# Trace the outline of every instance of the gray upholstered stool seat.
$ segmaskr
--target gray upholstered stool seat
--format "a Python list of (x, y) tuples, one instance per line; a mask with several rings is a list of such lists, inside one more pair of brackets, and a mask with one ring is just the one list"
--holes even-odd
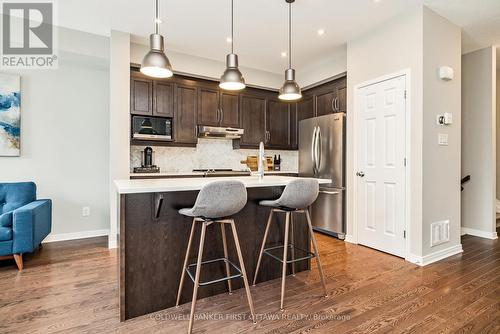
[[(198, 287), (202, 286), (227, 281), (229, 292), (231, 293), (231, 279), (239, 278), (243, 279), (251, 314), (251, 317), (255, 324), (255, 316), (253, 305), (239, 241), (234, 221), (235, 220), (230, 217), (243, 209), (247, 202), (247, 194), (245, 186), (242, 182), (233, 180), (225, 180), (221, 181), (214, 181), (204, 186), (200, 191), (192, 208), (186, 208), (179, 210), (180, 214), (193, 218), (192, 226), (189, 239), (179, 286), (176, 304), (178, 307), (186, 272), (193, 281), (194, 284), (188, 333), (192, 332)], [(206, 230), (211, 225), (215, 225), (216, 223), (220, 224), (223, 245), (224, 257), (210, 260), (202, 261)], [(200, 274), (202, 265), (219, 261), (225, 263), (226, 273), (225, 277), (206, 282), (200, 282)], [(234, 242), (238, 256), (239, 264), (239, 268), (228, 259), (228, 253), (225, 229), (226, 224), (231, 226)], [(188, 261), (196, 223), (201, 223), (202, 226), (197, 261), (188, 265)], [(230, 265), (238, 274), (230, 274)], [(195, 274), (191, 272), (193, 268), (197, 268)]]
[[(297, 178), (287, 185), (278, 199), (274, 200), (263, 200), (259, 202), (260, 205), (272, 207), (265, 230), (255, 272), (253, 283), (255, 286), (263, 253), (283, 263), (282, 264), (281, 307), (282, 311), (284, 307), (285, 280), (287, 269), (287, 264), (292, 264), (292, 274), (295, 274), (295, 262), (309, 259), (315, 256), (323, 287), (324, 295), (327, 296), (325, 280), (318, 252), (316, 240), (314, 236), (308, 207), (313, 204), (317, 197), (319, 192), (319, 185), (316, 179)], [(295, 250), (299, 248), (294, 247), (294, 228), (293, 213), (303, 213), (306, 215), (310, 236), (314, 249), (314, 253), (303, 250), (307, 255), (297, 259), (295, 257)], [(265, 247), (270, 225), (272, 221), (272, 217), (274, 212), (279, 213), (286, 213), (284, 242), (283, 246)], [(270, 252), (283, 247), (283, 256), (281, 259)], [(288, 260), (288, 250), (290, 250), (292, 260)], [(291, 234), (291, 243), (288, 242), (290, 230)]]
[(298, 179), (292, 181), (287, 185), (279, 198), (275, 200), (263, 200), (259, 202), (260, 205), (278, 208), (295, 210), (296, 209), (304, 209), (311, 205), (317, 198), (319, 190), (319, 185), (316, 179)]
[(199, 193), (193, 207), (191, 208), (184, 208), (178, 211), (180, 214), (191, 217), (199, 217), (209, 219), (214, 219), (232, 216), (243, 209), (247, 201), (247, 194), (246, 189), (242, 182), (234, 180), (226, 180), (222, 181), (214, 181), (204, 186)]

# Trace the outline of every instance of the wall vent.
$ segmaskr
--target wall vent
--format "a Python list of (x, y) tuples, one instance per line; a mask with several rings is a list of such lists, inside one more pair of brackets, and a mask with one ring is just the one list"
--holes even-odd
[(431, 247), (450, 241), (449, 228), (450, 223), (448, 219), (443, 221), (438, 221), (431, 224), (431, 234), (430, 238), (431, 242)]

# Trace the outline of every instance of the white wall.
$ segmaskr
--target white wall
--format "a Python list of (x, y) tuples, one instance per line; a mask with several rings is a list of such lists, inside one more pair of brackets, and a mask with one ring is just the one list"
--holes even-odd
[(465, 187), (462, 197), (462, 226), (472, 234), (483, 234), (490, 237), (496, 237), (495, 226), (496, 170), (496, 79), (496, 50), (492, 47), (488, 47), (462, 56), (462, 71), (463, 75), (462, 84), (462, 176), (471, 174), (471, 180)]
[[(408, 90), (407, 122), (409, 122), (409, 141), (407, 145), (407, 164), (410, 210), (407, 214), (407, 236), (409, 244), (407, 259), (423, 265), (440, 252), (460, 252), (460, 195), (459, 191), (460, 169), (460, 43), (461, 29), (423, 6), (418, 7), (385, 23), (379, 28), (347, 45), (348, 96), (348, 143), (347, 170), (351, 172), (347, 176), (348, 197), (347, 210), (348, 215), (347, 226), (348, 239), (355, 240), (353, 213), (356, 209), (353, 191), (355, 184), (355, 170), (353, 153), (354, 149), (353, 135), (354, 131), (353, 116), (355, 112), (354, 99), (356, 86), (373, 79), (407, 70), (411, 73)], [(430, 223), (441, 220), (450, 220), (450, 241), (435, 247), (430, 248)], [(445, 129), (439, 128), (436, 124), (436, 114), (444, 112), (453, 112), (455, 125)], [(438, 79), (437, 70), (442, 64), (455, 68), (455, 80), (446, 83)], [(449, 133), (450, 144), (446, 147), (437, 146), (437, 133)]]
[(354, 128), (353, 119), (354, 111), (354, 88), (361, 83), (389, 74), (403, 70), (409, 69), (411, 73), (409, 96), (411, 101), (410, 110), (411, 136), (411, 155), (407, 156), (409, 168), (411, 172), (411, 198), (412, 207), (411, 216), (411, 229), (408, 234), (410, 238), (410, 251), (415, 254), (422, 254), (422, 160), (423, 152), (422, 143), (423, 139), (422, 120), (423, 78), (422, 74), (423, 62), (423, 18), (423, 11), (420, 7), (385, 23), (379, 28), (362, 37), (347, 44), (348, 99), (347, 122), (347, 230), (347, 238), (355, 238), (352, 234), (354, 226), (353, 215), (355, 208), (353, 190), (355, 183), (355, 176), (353, 136)]
[(347, 71), (347, 44), (334, 50), (330, 53), (324, 55), (324, 58), (317, 62), (313, 62), (304, 67), (300, 67), (295, 70), (297, 70), (296, 75), (298, 84), (302, 87), (306, 87), (309, 86)]
[[(461, 169), (460, 165), (461, 145), (461, 29), (447, 20), (430, 10), (424, 7), (423, 16), (423, 150), (423, 203), (422, 226), (423, 256), (452, 247), (460, 247), (460, 191)], [(448, 220), (450, 224), (450, 241), (431, 247), (431, 223), (444, 220)], [(438, 68), (444, 65), (454, 68), (454, 79), (450, 81), (444, 81), (438, 78)], [(436, 124), (437, 115), (445, 112), (453, 113), (453, 124), (445, 127)], [(440, 133), (449, 135), (449, 146), (438, 146), (438, 137)]]
[(112, 30), (111, 32), (110, 45), (110, 61), (109, 82), (110, 86), (109, 103), (110, 107), (109, 112), (109, 143), (110, 147), (109, 180), (110, 217), (109, 222), (110, 234), (108, 243), (110, 248), (117, 248), (117, 237), (119, 232), (118, 211), (118, 198), (114, 184), (114, 180), (129, 178), (130, 162), (130, 34)]
[[(185, 54), (169, 50), (165, 51), (176, 73), (190, 74), (218, 80), (225, 69), (225, 59), (218, 61)], [(247, 84), (261, 87), (278, 89), (282, 85), (284, 78), (284, 73), (282, 75), (246, 67), (241, 65), (240, 68)], [(148, 51), (148, 46), (136, 43), (131, 43), (130, 50), (130, 62), (140, 64), (144, 56)]]
[[(53, 221), (51, 239), (72, 237), (76, 233), (92, 231), (102, 234), (107, 234), (109, 212), (107, 167), (108, 163), (108, 105), (109, 99), (107, 58), (108, 38), (101, 37), (65, 29), (60, 35), (71, 36), (80, 40), (79, 48), (92, 51), (85, 53), (81, 53), (63, 40), (59, 41), (59, 68), (52, 70), (37, 70), (9, 71), (21, 75), (21, 157), (0, 157), (0, 182), (33, 181), (38, 185), (38, 198), (51, 198), (53, 202)], [(82, 217), (82, 206), (90, 206), (92, 214), (88, 217)]]

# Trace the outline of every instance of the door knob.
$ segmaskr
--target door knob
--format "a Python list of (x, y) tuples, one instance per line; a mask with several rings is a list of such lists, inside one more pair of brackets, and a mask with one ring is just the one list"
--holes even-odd
[(362, 171), (358, 172), (355, 174), (360, 177), (364, 177), (365, 175), (366, 174)]

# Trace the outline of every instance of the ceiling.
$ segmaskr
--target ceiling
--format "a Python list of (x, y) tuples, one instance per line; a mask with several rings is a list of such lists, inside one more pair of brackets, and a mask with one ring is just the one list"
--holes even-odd
[[(481, 0), (480, 7), (477, 0), (297, 0), (293, 5), (293, 66), (298, 69), (307, 64), (322, 60), (337, 49), (344, 47), (346, 42), (366, 33), (388, 20), (423, 3), (441, 15), (458, 25), (464, 27), (463, 42), (464, 50), (469, 51), (495, 43), (500, 44), (500, 0)], [(230, 34), (230, 0), (160, 0), (162, 24), (161, 31), (165, 36), (167, 52), (171, 50), (216, 60), (223, 60), (230, 49), (226, 39)], [(281, 74), (286, 66), (287, 60), (280, 55), (287, 47), (287, 7), (284, 0), (235, 0), (235, 50), (239, 55), (241, 65)], [(132, 33), (135, 41), (143, 41), (153, 31), (153, 0), (58, 0), (58, 25), (101, 35), (109, 35), (110, 28)], [(324, 29), (324, 36), (318, 36), (317, 29)]]

